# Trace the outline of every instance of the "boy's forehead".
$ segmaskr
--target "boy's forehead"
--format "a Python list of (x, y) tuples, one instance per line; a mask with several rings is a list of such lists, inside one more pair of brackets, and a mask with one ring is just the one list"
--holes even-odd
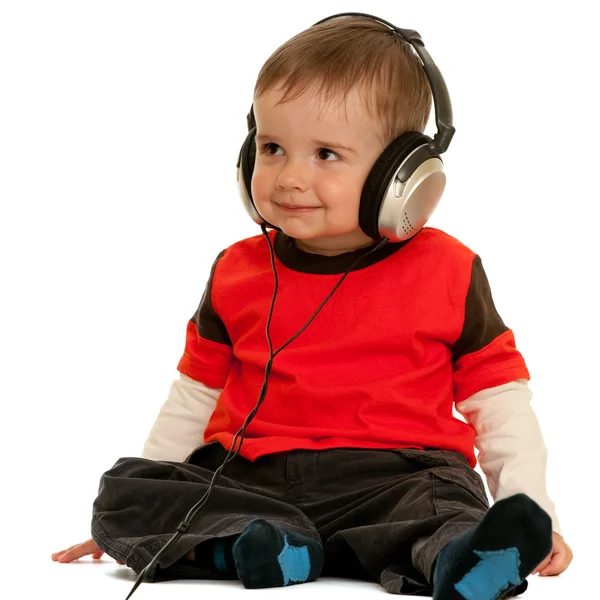
[(298, 97), (291, 100), (282, 101), (285, 91), (279, 88), (273, 88), (254, 99), (254, 110), (258, 134), (277, 134), (271, 129), (276, 129), (280, 131), (300, 131), (306, 133), (338, 133), (342, 132), (353, 138), (365, 135), (366, 130), (373, 130), (372, 118), (368, 111), (364, 100), (357, 90), (353, 89), (345, 96), (331, 97), (327, 98), (313, 90), (307, 90)]

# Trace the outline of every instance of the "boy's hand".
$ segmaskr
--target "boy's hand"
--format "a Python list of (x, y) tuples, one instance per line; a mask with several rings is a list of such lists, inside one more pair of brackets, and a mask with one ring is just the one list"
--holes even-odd
[[(51, 555), (52, 560), (64, 563), (70, 562), (91, 554), (93, 559), (100, 559), (104, 553), (96, 544), (92, 538), (82, 543), (76, 544), (64, 550), (55, 553)], [(117, 560), (116, 562), (121, 565), (126, 564)]]
[(553, 531), (553, 545), (551, 553), (535, 568), (532, 574), (539, 572), (540, 576), (557, 575), (565, 571), (571, 562), (573, 557), (572, 550), (560, 535)]

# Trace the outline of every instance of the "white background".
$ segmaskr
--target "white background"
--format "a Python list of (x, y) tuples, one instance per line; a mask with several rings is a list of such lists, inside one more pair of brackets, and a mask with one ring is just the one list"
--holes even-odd
[[(256, 78), (261, 65), (280, 44), (323, 17), (349, 10), (373, 13), (402, 27), (418, 30), (446, 80), (453, 104), (456, 135), (444, 160), (449, 184), (430, 225), (447, 231), (481, 255), (500, 315), (512, 330), (530, 369), (534, 403), (549, 451), (548, 487), (575, 558), (570, 569), (558, 578), (531, 577), (527, 598), (595, 598), (593, 562), (598, 534), (597, 488), (599, 291), (598, 274), (598, 46), (592, 9), (584, 2), (326, 2), (105, 2), (1, 2), (0, 7), (0, 395), (2, 410), (2, 589), (28, 585), (22, 597), (125, 598), (136, 577), (105, 555), (100, 563), (89, 558), (69, 565), (51, 562), (49, 554), (90, 537), (91, 508), (101, 475), (121, 456), (137, 456), (168, 391), (184, 346), (186, 324), (198, 305), (211, 265), (218, 252), (239, 239), (261, 233), (243, 211), (237, 194), (234, 169)], [(241, 585), (190, 581), (141, 586), (133, 598), (196, 598), (205, 593), (245, 594)], [(328, 581), (259, 593), (279, 596), (339, 593), (369, 597), (384, 592), (378, 585)]]

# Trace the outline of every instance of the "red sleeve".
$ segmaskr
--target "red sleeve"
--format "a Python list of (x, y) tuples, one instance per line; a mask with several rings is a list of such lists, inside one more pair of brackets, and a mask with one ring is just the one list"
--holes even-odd
[(201, 382), (208, 387), (220, 389), (224, 387), (231, 367), (233, 357), (231, 340), (222, 320), (213, 307), (212, 298), (212, 290), (215, 283), (215, 273), (217, 265), (225, 251), (219, 254), (212, 267), (209, 279), (197, 310), (187, 324), (185, 348), (177, 367), (178, 371), (197, 381)]

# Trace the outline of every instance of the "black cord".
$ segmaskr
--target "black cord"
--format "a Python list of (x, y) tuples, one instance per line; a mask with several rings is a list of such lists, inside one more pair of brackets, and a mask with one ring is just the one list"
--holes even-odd
[[(340, 286), (343, 281), (359, 262), (385, 245), (390, 240), (384, 236), (381, 242), (360, 257), (351, 265), (304, 326), (274, 353), (269, 330), (273, 313), (278, 286), (278, 277), (275, 265), (273, 246), (267, 232), (265, 224), (261, 224), (262, 231), (268, 242), (271, 265), (274, 276), (274, 290), (266, 327), (266, 334), (270, 356), (265, 369), (265, 376), (258, 401), (255, 407), (248, 415), (242, 426), (235, 435), (230, 449), (221, 466), (215, 471), (208, 488), (204, 495), (190, 510), (183, 521), (179, 525), (175, 534), (155, 556), (151, 562), (141, 571), (132, 589), (126, 599), (128, 600), (143, 581), (148, 571), (155, 565), (162, 554), (174, 545), (181, 535), (189, 529), (191, 522), (199, 510), (206, 504), (214, 486), (219, 479), (222, 471), (227, 464), (237, 456), (242, 446), (245, 435), (246, 426), (252, 421), (264, 399), (268, 388), (268, 381), (271, 371), (274, 357), (299, 336), (311, 323), (326, 303)], [(241, 434), (239, 446), (232, 455), (238, 438)]]

